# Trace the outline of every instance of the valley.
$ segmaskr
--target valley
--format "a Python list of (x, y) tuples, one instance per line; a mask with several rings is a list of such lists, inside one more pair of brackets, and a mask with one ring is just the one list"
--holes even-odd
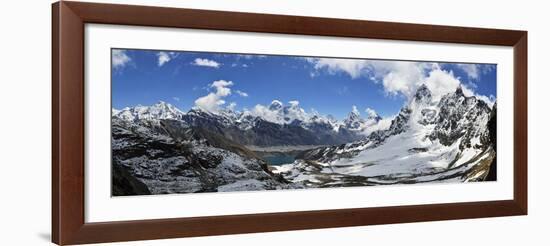
[(310, 150), (317, 148), (326, 147), (322, 145), (298, 145), (296, 146), (273, 146), (269, 147), (249, 146), (244, 146), (256, 154), (268, 163), (268, 165), (279, 166), (284, 164), (288, 164), (293, 163), (296, 159), (296, 157), (305, 151)]
[(465, 96), (460, 85), (454, 92), (435, 99), (427, 86), (420, 86), (410, 101), (386, 124), (383, 118), (374, 113), (363, 119), (355, 109), (343, 120), (339, 121), (329, 116), (307, 113), (296, 104), (285, 105), (275, 99), (268, 108), (268, 116), (255, 114), (249, 111), (236, 112), (226, 108), (213, 113), (196, 107), (185, 113), (164, 101), (151, 106), (139, 106), (117, 110), (113, 108), (112, 121), (112, 150), (113, 180), (117, 181), (112, 191), (116, 195), (155, 194), (315, 188), (426, 183), (431, 182), (461, 182), (486, 181), (492, 165), (496, 165), (496, 123), (496, 105), (489, 105), (474, 96)]

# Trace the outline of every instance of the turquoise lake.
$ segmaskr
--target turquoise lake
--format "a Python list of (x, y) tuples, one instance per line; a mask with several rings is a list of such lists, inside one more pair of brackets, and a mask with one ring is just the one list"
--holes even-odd
[(294, 156), (290, 155), (271, 155), (269, 156), (264, 156), (263, 159), (267, 161), (270, 165), (281, 165), (286, 164), (293, 163), (295, 159)]

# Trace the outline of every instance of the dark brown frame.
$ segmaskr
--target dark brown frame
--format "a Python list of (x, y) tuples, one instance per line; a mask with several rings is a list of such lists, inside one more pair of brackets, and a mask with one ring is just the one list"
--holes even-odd
[[(520, 31), (428, 25), (307, 17), (212, 11), (156, 7), (70, 2), (61, 1), (53, 4), (52, 9), (52, 241), (60, 245), (120, 241), (214, 235), (353, 226), (503, 216), (527, 215), (527, 31)], [(365, 208), (221, 216), (94, 223), (85, 223), (84, 216), (84, 39), (84, 23), (93, 23), (200, 29), (294, 34), (381, 39), (511, 46), (514, 52), (514, 200)]]

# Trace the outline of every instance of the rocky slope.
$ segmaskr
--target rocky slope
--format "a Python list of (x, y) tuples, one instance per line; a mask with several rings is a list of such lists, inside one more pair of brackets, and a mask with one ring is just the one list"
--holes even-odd
[(266, 163), (242, 146), (213, 133), (191, 127), (186, 123), (180, 120), (164, 119), (155, 119), (154, 121), (132, 122), (114, 116), (112, 120), (112, 154), (113, 176), (113, 195), (154, 194), (252, 190), (260, 190), (300, 188), (300, 185), (289, 184), (281, 177), (270, 172), (267, 167)]
[[(373, 130), (382, 119), (373, 112), (363, 119), (355, 108), (341, 123), (327, 116), (305, 113), (296, 102), (286, 106), (276, 100), (259, 115), (251, 111), (237, 112), (226, 109), (216, 112), (210, 112), (196, 108), (185, 113), (164, 101), (150, 107), (140, 106), (112, 111), (113, 195), (180, 193), (251, 190), (290, 189), (312, 187), (330, 187), (439, 182), (458, 182), (496, 179), (496, 104), (491, 108), (483, 101), (473, 96), (465, 96), (461, 87), (442, 97), (434, 98), (428, 87), (420, 86), (411, 100), (404, 106), (387, 127), (380, 130)], [(283, 154), (285, 158), (290, 148), (293, 163), (277, 166), (269, 166), (264, 160), (267, 155)]]
[(429, 89), (425, 86), (420, 86), (410, 103), (402, 108), (400, 112), (392, 121), (389, 129), (373, 132), (365, 140), (329, 147), (323, 147), (305, 152), (298, 156), (299, 160), (287, 165), (276, 167), (274, 172), (283, 174), (288, 180), (311, 187), (322, 187), (405, 183), (473, 181), (485, 179), (496, 153), (493, 143), (497, 139), (490, 136), (490, 117), (496, 118), (496, 109), (492, 114), (489, 105), (475, 97), (466, 97), (460, 87), (453, 93), (447, 94), (439, 100), (434, 100)]

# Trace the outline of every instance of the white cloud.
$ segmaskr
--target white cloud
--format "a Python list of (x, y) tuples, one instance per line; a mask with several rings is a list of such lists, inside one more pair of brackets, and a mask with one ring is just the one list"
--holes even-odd
[(480, 70), (478, 65), (476, 64), (456, 64), (457, 67), (461, 69), (467, 74), (469, 78), (476, 80), (479, 78), (480, 74)]
[(227, 106), (227, 110), (228, 109), (232, 111), (234, 111), (237, 105), (237, 103), (233, 102), (232, 102)]
[[(489, 97), (473, 93), (476, 87), (471, 84), (467, 84), (461, 83), (460, 78), (456, 77), (451, 70), (443, 70), (437, 63), (396, 61), (370, 60), (346, 59), (320, 58), (305, 58), (305, 60), (313, 64), (315, 70), (311, 72), (312, 76), (317, 76), (321, 71), (325, 71), (331, 74), (344, 73), (348, 75), (353, 79), (361, 77), (365, 77), (382, 84), (385, 92), (389, 95), (395, 96), (401, 95), (409, 99), (413, 96), (417, 88), (422, 84), (426, 84), (432, 93), (435, 100), (437, 100), (443, 95), (449, 93), (454, 92), (459, 85), (463, 86), (466, 95), (468, 92), (491, 105), (495, 102)], [(479, 78), (480, 74), (490, 71), (495, 66), (480, 64), (457, 64), (457, 67), (463, 70), (470, 78), (475, 79)]]
[(159, 52), (157, 53), (158, 61), (158, 65), (159, 67), (164, 65), (166, 63), (173, 59), (173, 58), (177, 57), (177, 53), (173, 52)]
[(473, 89), (477, 89), (478, 87), (478, 85), (470, 81), (470, 82), (467, 83), (467, 86)]
[(496, 65), (492, 64), (458, 64), (458, 67), (464, 70), (469, 76), (478, 78), (481, 75), (489, 72), (495, 69)]
[(229, 87), (233, 85), (233, 81), (217, 80), (219, 81), (215, 81), (209, 86), (216, 89), (216, 94), (217, 94), (224, 97), (230, 95), (231, 93), (231, 89), (226, 87)]
[(299, 101), (295, 100), (292, 100), (288, 102), (291, 106), (292, 107), (297, 107), (299, 105)]
[(131, 58), (126, 54), (126, 50), (114, 49), (112, 51), (112, 65), (114, 69), (120, 69), (125, 67), (131, 60)]
[(401, 62), (376, 60), (347, 59), (327, 58), (305, 58), (305, 60), (313, 64), (315, 71), (310, 73), (312, 77), (317, 76), (320, 71), (325, 71), (331, 74), (345, 73), (353, 79), (361, 77), (365, 77), (375, 81), (382, 83), (386, 92), (391, 95), (396, 95), (401, 94), (407, 97), (411, 96), (414, 92), (416, 87), (424, 77), (425, 69), (428, 64), (426, 63), (399, 61)]
[(238, 90), (235, 90), (235, 91), (239, 96), (244, 97), (248, 97), (249, 96), (248, 93)]
[(455, 64), (457, 68), (461, 69), (465, 72), (469, 79), (475, 80), (479, 80), (479, 79), (481, 75), (489, 72), (494, 69), (495, 69), (495, 65), (489, 64)]
[(356, 115), (360, 115), (360, 113), (356, 105), (353, 105), (352, 108), (352, 113), (354, 113)]
[(232, 81), (219, 80), (213, 82), (210, 86), (210, 88), (214, 88), (216, 92), (211, 92), (207, 95), (199, 98), (195, 101), (195, 106), (207, 111), (215, 113), (219, 111), (221, 105), (225, 104), (224, 98), (231, 94), (231, 90), (229, 87), (233, 85)]
[(172, 97), (172, 99), (179, 102), (180, 100), (180, 98), (178, 97)]
[(213, 60), (206, 59), (200, 58), (196, 58), (192, 64), (198, 66), (202, 66), (215, 68), (219, 68), (221, 64)]
[(258, 104), (250, 111), (246, 111), (246, 113), (251, 115), (253, 116), (260, 117), (270, 122), (279, 123), (285, 123), (280, 118), (279, 114), (281, 114), (277, 111), (271, 110), (267, 107), (263, 105)]
[(369, 108), (366, 108), (365, 111), (367, 113), (367, 117), (372, 118), (378, 116), (377, 112), (373, 109)]
[(469, 97), (474, 96), (478, 99), (484, 101), (489, 107), (493, 107), (493, 106), (496, 101), (496, 99), (494, 95), (484, 96), (486, 95), (481, 95), (477, 93), (473, 90), (467, 86), (462, 85), (462, 89), (465, 96)]
[[(365, 60), (355, 59), (348, 59), (326, 58), (305, 58), (305, 60), (313, 64), (316, 70), (321, 70), (325, 69), (328, 73), (333, 74), (342, 73), (342, 72), (347, 74), (354, 79), (360, 77), (364, 73), (369, 61)], [(310, 76), (314, 77), (317, 73), (311, 73)]]
[(461, 85), (460, 81), (455, 77), (452, 71), (442, 70), (438, 67), (433, 70), (429, 72), (429, 76), (425, 79), (425, 83), (428, 88), (431, 91), (433, 99), (437, 101), (444, 95), (456, 91), (459, 85)]
[(415, 92), (417, 87), (425, 81), (425, 71), (426, 67), (430, 67), (426, 63), (412, 62), (379, 61), (378, 61), (372, 61), (372, 75), (377, 81), (381, 80), (384, 87), (385, 92), (391, 95), (403, 95), (409, 99)]
[(391, 116), (383, 118), (377, 122), (377, 123), (366, 128), (365, 129), (365, 130), (361, 133), (365, 135), (369, 135), (373, 132), (380, 130), (384, 130), (388, 129), (391, 125), (392, 120), (395, 119), (396, 115), (392, 115), (394, 116)]

